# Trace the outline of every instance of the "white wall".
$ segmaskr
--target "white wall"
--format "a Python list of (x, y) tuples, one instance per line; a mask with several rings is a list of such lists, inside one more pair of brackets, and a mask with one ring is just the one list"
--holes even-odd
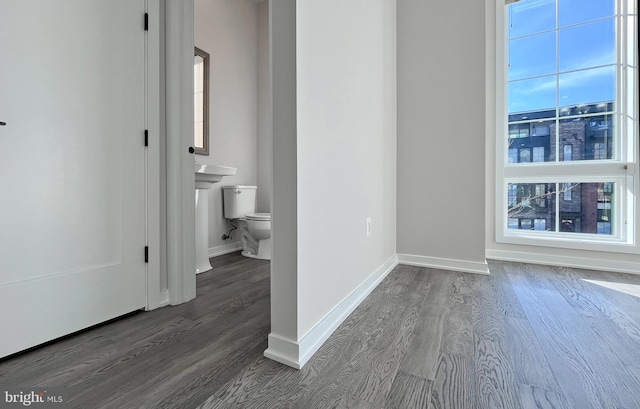
[[(298, 147), (298, 240), (299, 326), (297, 334), (301, 337), (395, 253), (393, 220), (395, 216), (393, 201), (395, 193), (395, 0), (366, 0), (336, 1), (317, 0), (298, 3), (297, 11)], [(366, 237), (366, 217), (372, 218), (372, 237)]]
[(485, 25), (484, 2), (476, 0), (447, 1), (399, 0), (398, 5), (398, 182), (397, 220), (399, 260), (466, 271), (486, 272), (485, 251), (485, 186)]
[(210, 143), (210, 156), (196, 155), (196, 161), (206, 164), (216, 164), (237, 167), (237, 174), (232, 177), (225, 177), (222, 182), (209, 191), (209, 245), (210, 253), (221, 249), (221, 247), (240, 240), (236, 234), (232, 240), (222, 241), (221, 236), (229, 230), (222, 209), (222, 186), (236, 184), (257, 185), (257, 148), (256, 137), (257, 133), (258, 55), (258, 4), (249, 0), (195, 0), (195, 45), (210, 54), (210, 125), (209, 129)]
[[(346, 312), (359, 301), (353, 294), (372, 289), (372, 277), (381, 278), (395, 263), (395, 233), (396, 139), (395, 0), (313, 0), (295, 3), (291, 0), (275, 0), (271, 2), (272, 16), (274, 156), (274, 259), (272, 263), (272, 309), (272, 330), (267, 356), (274, 357), (272, 352), (292, 352), (294, 361), (301, 365), (343, 318), (338, 311)], [(284, 24), (275, 18), (296, 19), (294, 39), (283, 36)], [(278, 233), (287, 227), (292, 237), (285, 249), (286, 240)], [(372, 218), (372, 236), (366, 237), (366, 217)], [(289, 284), (290, 293), (282, 291), (275, 282)], [(297, 211), (284, 212), (283, 206), (297, 207)], [(286, 182), (280, 178), (288, 168), (290, 173)], [(289, 321), (285, 323), (280, 314), (287, 311)], [(285, 16), (294, 4), (295, 16)], [(290, 65), (283, 67), (283, 54)], [(282, 112), (284, 103), (289, 104), (287, 112)], [(284, 42), (287, 53), (280, 53)], [(281, 149), (285, 149), (291, 154), (283, 155)]]

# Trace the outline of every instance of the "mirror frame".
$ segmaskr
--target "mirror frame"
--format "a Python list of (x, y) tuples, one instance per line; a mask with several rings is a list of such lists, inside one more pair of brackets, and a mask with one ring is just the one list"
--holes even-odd
[[(195, 128), (194, 131), (194, 142), (195, 154), (205, 155), (209, 155), (209, 88), (210, 54), (197, 47), (194, 47), (194, 65), (195, 63), (195, 57), (198, 56), (202, 58), (204, 66), (203, 91), (203, 146), (196, 145), (195, 138)], [(195, 77), (194, 79), (194, 88), (195, 86)], [(195, 103), (194, 108), (195, 110)]]

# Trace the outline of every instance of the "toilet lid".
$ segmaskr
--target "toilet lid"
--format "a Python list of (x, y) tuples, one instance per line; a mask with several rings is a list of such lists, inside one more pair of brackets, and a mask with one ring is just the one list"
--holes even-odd
[(251, 213), (253, 214), (249, 214), (245, 215), (246, 219), (253, 220), (266, 221), (271, 220), (271, 214), (269, 213)]

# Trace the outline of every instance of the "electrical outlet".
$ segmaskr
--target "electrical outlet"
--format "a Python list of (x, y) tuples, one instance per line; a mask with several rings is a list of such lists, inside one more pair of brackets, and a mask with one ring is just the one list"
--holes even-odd
[(371, 236), (372, 232), (372, 221), (370, 217), (366, 219), (366, 236), (369, 237)]

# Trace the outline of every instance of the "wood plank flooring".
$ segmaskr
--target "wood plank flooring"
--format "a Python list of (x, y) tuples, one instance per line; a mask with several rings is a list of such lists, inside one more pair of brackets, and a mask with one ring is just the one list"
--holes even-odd
[(393, 409), (416, 408), (495, 408), (518, 409), (541, 408), (606, 408), (625, 409), (640, 408), (640, 276), (502, 262), (490, 262), (490, 277), (408, 266), (398, 266), (334, 333), (302, 370), (295, 370), (263, 357), (269, 328), (269, 262), (244, 258), (237, 253), (213, 259), (214, 271), (198, 275), (198, 298), (190, 303), (129, 316), (0, 362), (0, 384), (27, 387), (64, 386), (70, 408), (194, 408), (203, 409), (272, 408), (311, 409), (316, 408)]

